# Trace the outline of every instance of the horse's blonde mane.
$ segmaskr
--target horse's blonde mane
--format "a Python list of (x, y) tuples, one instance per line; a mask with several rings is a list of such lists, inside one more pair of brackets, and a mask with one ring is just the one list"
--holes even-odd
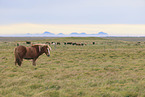
[(32, 44), (32, 46), (48, 46), (49, 49), (52, 50), (50, 46), (47, 44)]

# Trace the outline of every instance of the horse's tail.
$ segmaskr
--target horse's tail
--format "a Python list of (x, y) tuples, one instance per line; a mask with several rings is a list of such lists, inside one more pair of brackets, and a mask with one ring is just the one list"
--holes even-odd
[(14, 51), (15, 57), (15, 65), (18, 63), (19, 66), (21, 66), (22, 61), (19, 55), (19, 53), (16, 47)]

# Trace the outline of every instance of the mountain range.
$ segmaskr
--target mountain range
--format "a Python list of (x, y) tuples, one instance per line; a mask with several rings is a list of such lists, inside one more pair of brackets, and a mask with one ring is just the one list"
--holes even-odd
[(100, 32), (95, 34), (88, 34), (84, 32), (81, 33), (73, 32), (69, 34), (64, 34), (62, 33), (56, 34), (46, 31), (41, 34), (29, 34), (31, 33), (24, 34), (20, 34), (6, 35), (0, 35), (0, 36), (4, 37), (8, 37), (6, 36), (11, 37), (105, 37), (110, 36), (108, 34), (104, 32)]
[[(96, 34), (87, 34), (84, 32), (81, 33), (73, 32), (67, 35), (66, 35), (62, 33), (56, 34), (49, 32), (46, 31), (43, 33), (38, 35), (46, 36), (108, 36), (108, 34), (104, 32), (100, 32)], [(30, 34), (33, 35), (37, 35), (39, 34)]]
[(80, 33), (74, 32), (69, 35), (95, 35), (104, 36), (108, 36), (108, 34), (104, 32), (100, 32), (96, 34), (87, 34), (83, 32), (84, 33)]

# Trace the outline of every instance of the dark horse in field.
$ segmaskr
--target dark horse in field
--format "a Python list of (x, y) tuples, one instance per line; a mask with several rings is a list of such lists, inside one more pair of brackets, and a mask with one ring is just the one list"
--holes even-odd
[(43, 44), (36, 44), (34, 45), (30, 46), (32, 47), (18, 46), (17, 46), (14, 51), (15, 57), (15, 66), (17, 63), (20, 67), (21, 66), (23, 59), (27, 59), (28, 60), (32, 59), (33, 61), (33, 65), (36, 66), (36, 63), (35, 62), (38, 57), (44, 53), (49, 57), (50, 56), (50, 52), (51, 48), (49, 45)]

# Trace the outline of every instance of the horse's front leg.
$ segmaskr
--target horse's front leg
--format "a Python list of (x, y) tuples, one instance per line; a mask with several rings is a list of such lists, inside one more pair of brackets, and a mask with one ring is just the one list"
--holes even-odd
[(36, 66), (36, 59), (33, 59), (33, 66)]

